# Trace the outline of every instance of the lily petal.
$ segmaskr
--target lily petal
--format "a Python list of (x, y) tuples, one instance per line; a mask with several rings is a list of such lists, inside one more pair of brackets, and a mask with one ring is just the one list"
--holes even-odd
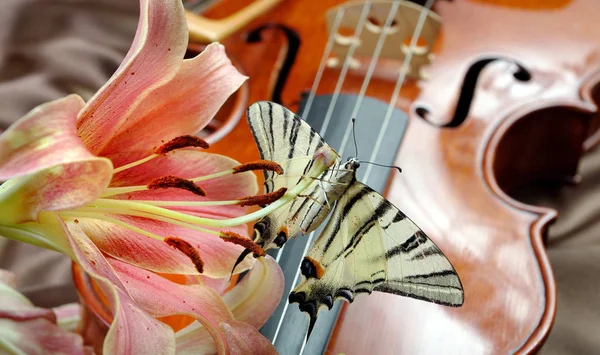
[(99, 197), (109, 184), (112, 174), (112, 165), (109, 159), (103, 158), (91, 158), (86, 160), (53, 166), (24, 177), (12, 179), (0, 186), (0, 205), (5, 206), (0, 217), (0, 224), (7, 225), (22, 223), (36, 220), (40, 211), (56, 211), (83, 206)]
[(0, 279), (0, 318), (7, 318), (13, 320), (26, 320), (40, 318), (44, 318), (51, 322), (55, 322), (56, 318), (52, 310), (48, 309), (35, 307), (25, 296), (16, 290), (16, 284), (14, 276), (12, 273), (4, 270), (0, 270), (2, 276)]
[[(201, 54), (191, 59), (184, 60), (178, 73), (171, 81), (151, 92), (135, 109), (131, 114), (127, 122), (117, 129), (117, 133), (108, 146), (101, 152), (102, 156), (121, 151), (150, 151), (162, 140), (166, 141), (181, 135), (197, 133), (210, 121), (230, 95), (240, 87), (247, 77), (238, 72), (226, 55), (224, 47), (220, 44), (212, 43), (206, 47)], [(170, 121), (165, 124), (166, 117)], [(130, 132), (135, 132), (134, 138)], [(117, 165), (123, 162), (115, 161)]]
[[(161, 273), (174, 274), (199, 274), (189, 257), (165, 243), (105, 221), (80, 218), (77, 224), (101, 250), (115, 258), (145, 269)], [(217, 236), (166, 223), (143, 218), (118, 216), (117, 219), (139, 228), (163, 237), (173, 236), (185, 240), (197, 249), (204, 262), (204, 270), (203, 275), (217, 278), (229, 276), (234, 263), (244, 249), (240, 246), (226, 242)], [(235, 272), (240, 272), (250, 267), (253, 262), (253, 258), (248, 256)], [(242, 233), (246, 232), (246, 226), (230, 228), (234, 232)], [(69, 223), (69, 228), (73, 225)]]
[[(193, 149), (183, 149), (173, 151), (165, 155), (157, 157), (144, 164), (123, 171), (115, 174), (110, 186), (115, 187), (145, 185), (157, 178), (168, 175), (172, 175), (186, 179), (191, 179), (227, 170), (239, 165), (237, 161), (226, 156), (204, 152)], [(149, 190), (113, 196), (119, 199), (162, 200), (193, 200), (200, 201), (231, 200), (239, 197), (257, 194), (258, 188), (256, 177), (251, 171), (233, 175), (228, 175), (209, 180), (197, 182), (206, 192), (206, 197), (197, 196), (187, 191), (179, 189)], [(192, 209), (199, 212), (206, 211), (212, 215), (216, 216), (221, 215), (229, 217), (245, 214), (245, 209), (238, 206), (225, 206), (225, 208), (217, 206)]]
[(259, 329), (268, 319), (278, 305), (283, 294), (284, 286), (284, 275), (279, 265), (270, 255), (258, 259), (254, 266), (248, 273), (244, 279), (231, 290), (223, 296), (223, 298), (231, 310), (236, 320), (245, 322)]
[(79, 335), (63, 329), (56, 324), (57, 318), (52, 310), (48, 309), (35, 307), (26, 297), (15, 289), (16, 285), (13, 273), (0, 269), (0, 352), (35, 354), (49, 353), (84, 354), (83, 341)]
[(43, 104), (35, 108), (8, 128), (0, 137), (0, 181), (15, 177), (30, 174), (56, 165), (95, 158), (87, 149), (78, 137), (75, 125), (78, 113), (85, 104), (79, 95), (70, 95), (63, 98)]
[(57, 324), (62, 328), (69, 331), (76, 332), (77, 328), (80, 324), (81, 320), (82, 309), (80, 303), (71, 303), (52, 308), (52, 310), (56, 316)]
[(46, 319), (42, 318), (37, 318), (18, 322), (7, 319), (0, 319), (0, 330), (2, 334), (0, 341), (0, 350), (7, 351), (7, 353), (24, 354), (84, 354), (83, 341), (79, 335), (62, 329)]
[(210, 288), (199, 285), (179, 285), (159, 276), (141, 269), (135, 268), (128, 264), (112, 259), (111, 264), (122, 276), (132, 296), (140, 306), (155, 317), (174, 315), (186, 315), (196, 318), (211, 335), (216, 343), (219, 351), (225, 351), (224, 336), (218, 332), (219, 323), (232, 321), (232, 316), (227, 306), (216, 292)]
[(260, 334), (256, 328), (246, 323), (234, 320), (226, 323), (220, 323), (220, 329), (226, 334), (229, 349), (232, 354), (262, 354), (260, 355), (278, 354), (276, 348), (265, 337)]
[(159, 348), (163, 354), (174, 353), (175, 348), (174, 333), (169, 326), (157, 320), (142, 310), (132, 298), (127, 288), (115, 271), (102, 254), (80, 229), (72, 228), (68, 231), (65, 225), (64, 231), (71, 243), (77, 263), (92, 277), (99, 283), (110, 302), (114, 319), (103, 344), (103, 352), (110, 354), (144, 354), (153, 353)]
[(208, 332), (204, 331), (202, 326), (195, 322), (189, 325), (175, 334), (176, 342), (176, 349), (177, 355), (193, 355), (198, 354), (211, 355), (217, 353), (217, 349), (214, 341)]
[(179, 71), (188, 42), (188, 34), (182, 1), (160, 1), (140, 0), (140, 14), (137, 31), (130, 50), (117, 70), (111, 78), (94, 96), (87, 104), (79, 116), (77, 127), (86, 146), (96, 155), (102, 151), (112, 139), (123, 123), (132, 118), (132, 114), (140, 103), (154, 90), (170, 81)]

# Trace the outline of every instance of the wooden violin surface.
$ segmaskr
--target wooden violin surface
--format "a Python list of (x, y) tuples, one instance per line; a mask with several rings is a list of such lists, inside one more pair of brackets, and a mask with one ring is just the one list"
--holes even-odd
[[(585, 148), (595, 143), (598, 124), (597, 105), (600, 62), (600, 23), (596, 19), (600, 6), (596, 0), (556, 1), (437, 1), (433, 9), (441, 18), (441, 32), (433, 48), (434, 60), (427, 68), (427, 80), (406, 80), (395, 105), (409, 114), (410, 119), (396, 161), (404, 173), (392, 173), (386, 197), (418, 224), (449, 258), (460, 276), (465, 293), (464, 305), (456, 309), (379, 292), (358, 296), (352, 304), (345, 305), (329, 343), (327, 354), (486, 354), (531, 353), (540, 348), (551, 329), (556, 307), (555, 284), (543, 244), (544, 231), (557, 216), (554, 210), (522, 204), (508, 196), (512, 188), (539, 178), (568, 180), (576, 175), (578, 161)], [(344, 1), (284, 1), (266, 15), (257, 18), (240, 32), (248, 31), (265, 23), (283, 24), (297, 31), (302, 43), (282, 93), (283, 104), (295, 111), (302, 92), (311, 88), (327, 38), (324, 12)], [(266, 32), (261, 42), (247, 45), (239, 34), (223, 41), (229, 53), (239, 61), (249, 76), (249, 103), (270, 98), (276, 73), (286, 48), (284, 37), (274, 30)], [(214, 144), (210, 151), (226, 154), (243, 162), (259, 157), (247, 124), (243, 118), (225, 139)], [(366, 92), (367, 96), (390, 102), (395, 83), (381, 70), (373, 78)], [(340, 74), (339, 69), (325, 69), (317, 94), (333, 93)], [(365, 71), (349, 71), (343, 83), (343, 92), (358, 93)], [(227, 11), (226, 6), (216, 6), (208, 12), (216, 16)]]

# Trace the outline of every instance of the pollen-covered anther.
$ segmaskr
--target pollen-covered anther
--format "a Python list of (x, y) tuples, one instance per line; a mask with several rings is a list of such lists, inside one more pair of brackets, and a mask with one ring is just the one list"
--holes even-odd
[(209, 144), (205, 141), (197, 136), (187, 135), (182, 135), (184, 136), (179, 136), (172, 139), (166, 143), (157, 148), (155, 151), (156, 154), (164, 154), (176, 149), (184, 148), (189, 147), (199, 147), (205, 149), (209, 148)]
[(258, 160), (242, 164), (233, 168), (233, 174), (249, 171), (258, 170), (263, 170), (272, 171), (280, 175), (284, 172), (283, 168), (277, 163), (273, 161), (265, 160)]
[(287, 188), (283, 187), (275, 191), (265, 194), (252, 196), (248, 196), (237, 198), (237, 200), (242, 201), (238, 204), (241, 206), (266, 205), (275, 201), (284, 196), (287, 191)]
[(206, 192), (198, 185), (192, 181), (171, 175), (152, 180), (146, 187), (151, 190), (155, 189), (178, 188), (182, 189), (187, 190), (197, 195), (206, 196)]
[(255, 257), (260, 257), (266, 255), (265, 251), (257, 244), (251, 240), (231, 231), (225, 231), (221, 233), (225, 235), (222, 239), (227, 242), (228, 242), (242, 246), (248, 250), (252, 252)]
[(199, 273), (203, 273), (203, 269), (204, 263), (197, 249), (196, 249), (189, 243), (179, 238), (175, 237), (168, 237), (164, 239), (167, 244), (177, 249), (190, 258), (194, 264), (196, 269)]

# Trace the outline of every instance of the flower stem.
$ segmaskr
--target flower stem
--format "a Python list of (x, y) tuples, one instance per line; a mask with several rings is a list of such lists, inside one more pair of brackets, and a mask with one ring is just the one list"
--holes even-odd
[[(113, 187), (107, 188), (104, 192), (100, 197), (107, 197), (134, 192), (141, 191), (149, 190), (147, 185), (133, 185), (135, 186), (119, 187)], [(188, 180), (195, 182), (204, 181), (228, 175), (232, 175), (234, 172), (233, 168), (227, 170), (211, 174), (204, 176), (196, 177)]]
[(135, 211), (146, 212), (154, 216), (147, 218), (155, 218), (159, 216), (163, 216), (180, 221), (198, 225), (203, 225), (218, 228), (230, 227), (240, 225), (263, 217), (290, 202), (299, 194), (307, 188), (314, 181), (305, 177), (300, 183), (278, 200), (272, 203), (268, 206), (262, 209), (244, 216), (221, 220), (208, 218), (198, 217), (156, 206), (152, 206), (147, 204), (128, 201), (104, 199), (97, 200), (88, 206), (94, 208), (105, 208), (118, 210), (120, 214), (126, 214), (130, 215)]
[(115, 168), (113, 174), (116, 174), (120, 172), (134, 167), (142, 164), (155, 158), (159, 156), (158, 154), (152, 154), (152, 155), (134, 162)]

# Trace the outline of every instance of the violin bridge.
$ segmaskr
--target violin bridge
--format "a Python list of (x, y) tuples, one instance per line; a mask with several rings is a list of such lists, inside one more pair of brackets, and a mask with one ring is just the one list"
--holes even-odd
[[(386, 36), (378, 58), (403, 62), (411, 50), (411, 41), (421, 15), (422, 11), (428, 11), (424, 23), (412, 52), (408, 65), (407, 76), (416, 79), (425, 79), (423, 67), (431, 62), (433, 56), (431, 49), (438, 35), (441, 24), (441, 17), (432, 11), (412, 2), (402, 1), (394, 6), (394, 1), (386, 0), (372, 1), (366, 19), (364, 19), (365, 4), (361, 1), (349, 2), (331, 9), (326, 13), (327, 32), (331, 34), (334, 26), (339, 23), (334, 35), (333, 46), (327, 64), (330, 68), (340, 68), (346, 60), (350, 70), (356, 70), (360, 68), (363, 59), (367, 65), (375, 55), (377, 44), (382, 32), (386, 30)], [(389, 28), (384, 26), (389, 14), (393, 11), (396, 6), (394, 17)], [(364, 23), (361, 31), (357, 30), (362, 16)], [(341, 19), (337, 18), (340, 10)], [(358, 31), (360, 35), (355, 36)]]

